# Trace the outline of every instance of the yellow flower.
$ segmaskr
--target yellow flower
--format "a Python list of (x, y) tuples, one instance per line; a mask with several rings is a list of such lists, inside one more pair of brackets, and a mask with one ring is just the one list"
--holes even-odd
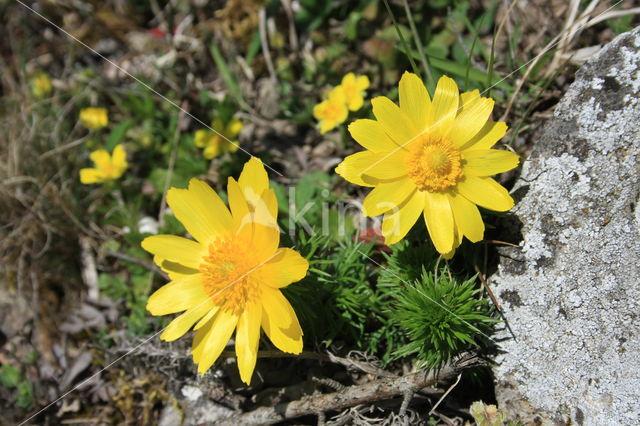
[(38, 98), (43, 98), (50, 94), (52, 90), (52, 83), (49, 75), (43, 72), (39, 72), (30, 80), (31, 90), (34, 96)]
[(320, 132), (323, 134), (334, 128), (345, 121), (348, 115), (348, 109), (346, 103), (346, 96), (344, 90), (341, 86), (338, 86), (333, 89), (330, 92), (327, 99), (314, 107), (313, 114), (315, 118), (319, 120)]
[(117, 179), (122, 176), (128, 165), (126, 158), (126, 153), (122, 145), (118, 144), (114, 149), (111, 157), (107, 151), (102, 149), (94, 151), (90, 154), (90, 158), (95, 165), (95, 168), (84, 168), (80, 170), (80, 181), (84, 184), (88, 184), (99, 183)]
[(464, 236), (473, 242), (482, 240), (484, 232), (484, 224), (477, 206), (497, 211), (508, 211), (515, 203), (507, 191), (489, 176), (509, 170), (517, 166), (519, 156), (508, 151), (489, 149), (506, 133), (506, 123), (488, 121), (494, 103), (492, 99), (480, 97), (478, 90), (460, 94), (454, 80), (445, 76), (438, 81), (433, 101), (421, 80), (414, 74), (405, 72), (399, 84), (399, 107), (385, 96), (372, 99), (373, 113), (377, 120), (357, 120), (348, 127), (351, 135), (366, 150), (347, 157), (335, 170), (351, 183), (374, 188), (363, 201), (363, 213), (368, 216), (384, 214), (382, 230), (386, 244), (395, 244), (403, 238), (423, 213), (429, 234), (437, 250), (446, 257), (451, 257)]
[(287, 248), (279, 248), (279, 231), (276, 221), (278, 207), (275, 192), (270, 188), (267, 174), (260, 160), (253, 158), (246, 163), (238, 181), (229, 178), (227, 190), (230, 210), (213, 190), (203, 181), (191, 179), (188, 189), (170, 189), (167, 195), (167, 202), (176, 216), (196, 241), (168, 234), (153, 236), (144, 239), (141, 247), (155, 255), (154, 261), (167, 273), (172, 281), (150, 296), (146, 308), (154, 315), (165, 315), (185, 311), (172, 321), (160, 337), (166, 341), (177, 340), (193, 327), (196, 331), (192, 345), (192, 355), (200, 373), (204, 374), (218, 358), (235, 330), (235, 348), (241, 380), (249, 384), (256, 363), (261, 327), (276, 347), (285, 352), (297, 354), (302, 351), (302, 332), (296, 314), (280, 289), (303, 278), (308, 271), (308, 262), (295, 251)]
[(104, 108), (88, 107), (90, 108), (85, 108), (80, 111), (79, 118), (82, 124), (86, 127), (93, 130), (99, 129), (108, 125), (109, 122), (107, 110)]
[(212, 122), (212, 127), (216, 132), (208, 130), (200, 130), (196, 131), (194, 139), (195, 145), (204, 149), (203, 154), (205, 158), (210, 159), (214, 158), (225, 152), (234, 152), (238, 150), (238, 141), (235, 140), (242, 129), (243, 125), (241, 121), (234, 117), (225, 126), (221, 119), (217, 118)]
[(345, 99), (348, 109), (352, 111), (356, 111), (360, 109), (364, 102), (364, 91), (369, 87), (370, 83), (368, 77), (365, 75), (356, 77), (354, 73), (348, 73), (343, 77), (341, 86), (345, 94)]

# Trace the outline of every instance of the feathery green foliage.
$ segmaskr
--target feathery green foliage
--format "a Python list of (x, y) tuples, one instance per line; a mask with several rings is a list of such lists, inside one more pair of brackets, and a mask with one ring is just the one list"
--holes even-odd
[(377, 284), (379, 289), (392, 293), (402, 290), (406, 285), (420, 279), (425, 269), (431, 270), (435, 267), (438, 257), (437, 253), (431, 244), (424, 244), (424, 242), (414, 241), (411, 237), (405, 239), (393, 246), (391, 254), (384, 253), (386, 263), (386, 267), (380, 269)]
[(484, 337), (490, 333), (492, 325), (499, 320), (491, 316), (493, 308), (486, 299), (477, 299), (481, 290), (477, 287), (475, 277), (461, 282), (450, 275), (447, 267), (443, 267), (437, 277), (435, 273), (423, 271), (421, 278), (406, 286), (403, 292), (396, 292), (396, 300), (390, 313), (391, 317), (406, 334), (410, 342), (400, 348), (395, 354), (398, 358), (412, 355), (416, 356), (420, 363), (429, 368), (437, 368), (462, 351), (481, 344)]

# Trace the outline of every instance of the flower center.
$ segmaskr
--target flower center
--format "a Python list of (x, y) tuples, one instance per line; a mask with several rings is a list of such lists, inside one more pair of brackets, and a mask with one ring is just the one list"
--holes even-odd
[(326, 108), (325, 113), (325, 119), (329, 121), (338, 121), (339, 115), (340, 117), (341, 110), (340, 106), (334, 103), (330, 103)]
[(112, 161), (109, 161), (109, 163), (105, 165), (102, 171), (107, 178), (112, 178), (116, 177), (118, 173), (118, 169)]
[(245, 250), (246, 245), (236, 240), (227, 240), (219, 239), (209, 244), (208, 253), (203, 258), (198, 270), (203, 274), (203, 283), (205, 291), (214, 303), (225, 310), (231, 311), (236, 314), (240, 313), (248, 301), (257, 297), (258, 284), (250, 275), (254, 266), (251, 262), (249, 253)]
[(462, 177), (462, 169), (461, 164), (462, 158), (460, 152), (450, 143), (449, 138), (426, 134), (418, 137), (410, 149), (410, 152), (407, 158), (408, 174), (419, 189), (434, 192), (443, 191), (452, 186), (456, 185), (457, 181)]

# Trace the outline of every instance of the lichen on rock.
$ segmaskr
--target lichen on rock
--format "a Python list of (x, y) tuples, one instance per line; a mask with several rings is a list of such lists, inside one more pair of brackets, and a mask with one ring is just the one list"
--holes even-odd
[(505, 311), (505, 316), (517, 340), (505, 329), (499, 337), (505, 338), (495, 369), (497, 399), (502, 410), (525, 421), (539, 420), (562, 424), (638, 424), (640, 420), (638, 384), (640, 380), (640, 327), (637, 316), (640, 311), (640, 214), (637, 206), (640, 189), (639, 157), (640, 135), (640, 27), (616, 38), (577, 72), (576, 79), (555, 109), (530, 157), (524, 164), (522, 174), (513, 191), (526, 187), (526, 193), (513, 212), (523, 224), (521, 247), (501, 249), (502, 259), (493, 281), (494, 290)]

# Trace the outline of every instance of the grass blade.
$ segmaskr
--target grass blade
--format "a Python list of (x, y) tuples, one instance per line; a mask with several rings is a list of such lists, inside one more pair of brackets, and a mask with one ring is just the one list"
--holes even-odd
[(393, 23), (404, 50), (407, 54), (409, 60), (414, 73), (420, 77), (420, 74), (413, 58), (410, 50), (398, 25), (394, 15), (387, 0), (383, 0), (384, 3)]
[(240, 106), (244, 108), (246, 104), (243, 98), (242, 93), (239, 86), (235, 80), (228, 67), (220, 51), (216, 45), (212, 42), (210, 45), (210, 53), (219, 71), (229, 90), (232, 95), (236, 100)]

